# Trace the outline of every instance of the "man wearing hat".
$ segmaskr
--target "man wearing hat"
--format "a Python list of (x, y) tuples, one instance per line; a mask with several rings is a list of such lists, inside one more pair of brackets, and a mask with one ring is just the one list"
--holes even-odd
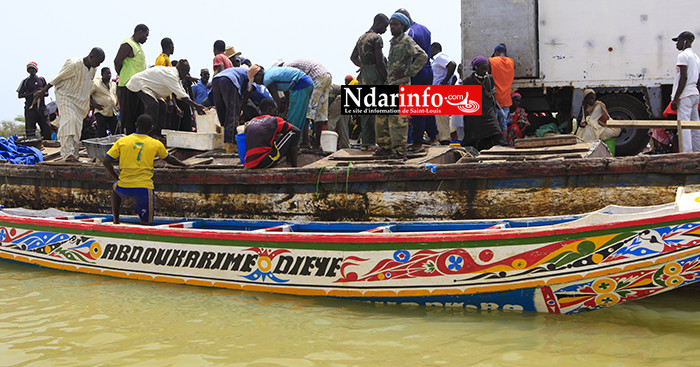
[[(410, 20), (404, 14), (397, 12), (390, 17), (389, 27), (393, 36), (390, 41), (390, 50), (387, 65), (387, 76), (386, 85), (410, 85), (411, 77), (416, 76), (428, 60), (428, 56), (416, 42), (405, 33), (410, 25)], [(392, 158), (402, 159), (406, 158), (409, 117), (405, 115), (377, 115), (376, 120), (376, 142), (379, 148), (373, 155), (378, 156), (388, 156)]]
[(235, 67), (241, 67), (241, 57), (240, 59), (241, 52), (237, 52), (233, 46), (227, 46), (224, 53), (226, 57), (230, 60), (234, 68)]
[(34, 102), (34, 92), (46, 86), (47, 82), (44, 78), (37, 75), (38, 67), (36, 62), (29, 62), (26, 67), (29, 76), (22, 81), (17, 90), (18, 94), (18, 98), (25, 98), (24, 117), (25, 115), (25, 133), (27, 137), (34, 137), (37, 123), (40, 128), (43, 140), (51, 140), (51, 127), (49, 123), (48, 112), (45, 103), (43, 95)]
[[(671, 39), (676, 43), (676, 47), (680, 52), (677, 58), (675, 75), (672, 94), (671, 108), (677, 111), (678, 120), (685, 121), (699, 121), (698, 106), (700, 98), (700, 74), (700, 59), (696, 53), (692, 50), (692, 43), (695, 39), (693, 32), (685, 31), (678, 35), (680, 36)], [(696, 152), (700, 151), (700, 130), (683, 129), (683, 146), (684, 152)]]

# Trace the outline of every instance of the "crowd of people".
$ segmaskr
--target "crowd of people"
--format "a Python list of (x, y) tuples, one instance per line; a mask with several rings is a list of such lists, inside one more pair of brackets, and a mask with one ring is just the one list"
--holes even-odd
[[(324, 128), (338, 132), (339, 148), (349, 148), (349, 123), (353, 117), (340, 114), (340, 85), (333, 85), (331, 73), (320, 62), (304, 59), (287, 61), (279, 60), (267, 69), (245, 58), (221, 39), (214, 42), (212, 68), (201, 69), (198, 77), (193, 77), (187, 60), (171, 60), (175, 47), (172, 38), (161, 39), (162, 52), (149, 68), (142, 45), (149, 39), (149, 27), (139, 23), (131, 36), (120, 44), (114, 62), (114, 75), (109, 67), (101, 67), (99, 76), (95, 78), (96, 70), (104, 61), (104, 51), (96, 46), (86, 57), (70, 59), (49, 83), (37, 74), (39, 66), (34, 62), (27, 64), (28, 77), (19, 85), (18, 96), (25, 99), (25, 131), (28, 136), (34, 136), (38, 124), (43, 139), (50, 139), (52, 132), (44, 99), (49, 89), (54, 87), (58, 109), (58, 139), (61, 143), (61, 157), (67, 161), (77, 161), (80, 140), (89, 137), (102, 137), (108, 134), (133, 134), (136, 130), (135, 120), (143, 113), (151, 116), (153, 123), (150, 135), (159, 139), (163, 129), (192, 131), (195, 112), (202, 115), (207, 107), (214, 107), (223, 131), (225, 153), (237, 153), (235, 138), (237, 126), (261, 115), (260, 103), (267, 98), (274, 101), (281, 117), (298, 129), (300, 146), (319, 150), (321, 133)], [(406, 9), (399, 9), (389, 17), (378, 14), (369, 30), (360, 36), (349, 58), (360, 69), (357, 78), (347, 76), (346, 84), (374, 85), (397, 84), (430, 85), (446, 85), (458, 82), (455, 72), (463, 73), (460, 66), (443, 51), (440, 44), (431, 40), (431, 33), (427, 27), (414, 21)], [(408, 152), (422, 152), (424, 144), (448, 143), (466, 131), (465, 142), (482, 146), (489, 145), (475, 142), (469, 119), (450, 122), (450, 116), (367, 116), (358, 117), (359, 142), (362, 150), (371, 151), (378, 156), (405, 158)], [(494, 105), (502, 136), (506, 137), (510, 100), (510, 84), (513, 78), (513, 60), (507, 57), (504, 44), (499, 46), (489, 65), (498, 106)], [(388, 55), (384, 55), (382, 36), (389, 27), (392, 35)], [(86, 128), (94, 122), (94, 136), (86, 136)], [(464, 81), (480, 82), (482, 79), (466, 77)], [(451, 129), (460, 133), (451, 135)]]
[[(171, 60), (175, 44), (169, 37), (161, 40), (162, 51), (152, 67), (148, 67), (142, 46), (148, 39), (149, 27), (139, 23), (131, 36), (121, 43), (114, 61), (117, 77), (113, 80), (110, 67), (102, 67), (99, 79), (94, 76), (105, 58), (104, 50), (95, 46), (87, 56), (69, 59), (50, 82), (39, 76), (37, 62), (27, 64), (28, 77), (22, 81), (17, 96), (25, 99), (26, 135), (34, 136), (38, 124), (43, 139), (50, 139), (52, 134), (44, 98), (53, 86), (59, 113), (57, 137), (61, 145), (60, 155), (66, 161), (76, 161), (86, 116), (94, 117), (97, 137), (121, 132), (127, 135), (116, 142), (106, 155), (104, 165), (114, 180), (113, 206), (116, 223), (122, 198), (135, 198), (142, 224), (150, 224), (153, 216), (153, 160), (158, 157), (178, 166), (189, 166), (169, 155), (162, 142), (162, 129), (193, 131), (193, 113), (204, 114), (206, 108), (214, 107), (223, 131), (225, 153), (236, 153), (235, 135), (240, 124), (245, 123), (246, 151), (244, 166), (251, 169), (273, 167), (285, 156), (291, 166), (296, 166), (299, 146), (319, 149), (321, 131), (324, 127), (339, 133), (339, 148), (349, 147), (349, 116), (340, 113), (340, 86), (332, 84), (332, 75), (321, 63), (306, 59), (287, 61), (279, 60), (267, 69), (245, 58), (222, 40), (214, 41), (213, 48), (212, 76), (207, 68), (200, 70), (199, 78), (191, 77), (189, 61)], [(520, 105), (522, 95), (511, 91), (515, 73), (515, 63), (508, 55), (505, 43), (497, 45), (491, 57), (477, 56), (471, 62), (471, 73), (467, 75), (463, 67), (444, 53), (440, 44), (432, 41), (429, 28), (414, 21), (406, 9), (401, 8), (391, 15), (377, 14), (370, 29), (359, 37), (349, 59), (360, 69), (357, 79), (348, 74), (344, 83), (352, 85), (448, 85), (457, 83), (482, 86), (482, 114), (459, 116), (364, 115), (359, 118), (360, 148), (380, 157), (406, 159), (407, 153), (423, 153), (425, 144), (449, 144), (453, 139), (480, 150), (508, 143), (523, 136), (523, 131), (529, 124), (527, 112)], [(697, 119), (699, 58), (690, 48), (694, 39), (693, 33), (684, 32), (674, 39), (680, 52), (671, 106), (684, 119)], [(576, 133), (584, 141), (603, 140), (612, 143), (621, 130), (607, 127), (610, 116), (605, 105), (596, 99), (595, 91), (584, 90), (583, 118)], [(382, 35), (389, 28), (392, 35), (388, 55), (384, 56)], [(700, 145), (694, 133), (686, 135), (691, 150)], [(118, 160), (121, 171), (118, 175), (113, 166)]]

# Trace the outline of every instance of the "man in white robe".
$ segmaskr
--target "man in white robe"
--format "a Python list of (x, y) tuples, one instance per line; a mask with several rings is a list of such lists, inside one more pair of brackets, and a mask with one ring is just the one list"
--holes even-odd
[(104, 61), (105, 55), (102, 49), (97, 47), (92, 49), (88, 56), (83, 58), (74, 58), (67, 60), (57, 76), (43, 88), (34, 92), (35, 98), (43, 96), (51, 87), (55, 86), (56, 101), (59, 113), (58, 120), (58, 139), (61, 145), (60, 155), (64, 161), (78, 161), (78, 153), (83, 120), (88, 114), (90, 107), (90, 96), (96, 68)]

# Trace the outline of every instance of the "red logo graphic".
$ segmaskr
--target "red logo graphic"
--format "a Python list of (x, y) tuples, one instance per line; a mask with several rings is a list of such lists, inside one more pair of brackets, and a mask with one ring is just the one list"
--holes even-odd
[(399, 96), (400, 100), (399, 113), (402, 115), (482, 115), (481, 99), (482, 93), (482, 86), (476, 85), (401, 85), (399, 88)]

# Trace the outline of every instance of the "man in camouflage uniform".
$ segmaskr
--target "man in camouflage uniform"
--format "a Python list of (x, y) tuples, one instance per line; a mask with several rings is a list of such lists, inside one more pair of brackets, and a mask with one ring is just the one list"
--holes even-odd
[[(353, 51), (351, 57), (351, 61), (360, 68), (358, 79), (360, 85), (384, 85), (387, 77), (386, 64), (382, 51), (383, 45), (381, 34), (385, 33), (390, 19), (385, 15), (381, 13), (375, 16), (373, 24), (371, 28), (359, 38)], [(376, 141), (375, 132), (375, 115), (361, 115), (360, 120), (362, 150), (372, 149), (375, 145)]]
[[(411, 77), (416, 75), (423, 67), (428, 59), (427, 54), (417, 45), (415, 41), (405, 34), (410, 24), (409, 18), (400, 13), (394, 13), (391, 17), (389, 25), (393, 37), (390, 41), (390, 49), (387, 66), (388, 72), (386, 85), (409, 85)], [(406, 157), (409, 116), (405, 115), (382, 115), (376, 117), (376, 139), (380, 149), (375, 152), (375, 156), (388, 156), (401, 159)]]

